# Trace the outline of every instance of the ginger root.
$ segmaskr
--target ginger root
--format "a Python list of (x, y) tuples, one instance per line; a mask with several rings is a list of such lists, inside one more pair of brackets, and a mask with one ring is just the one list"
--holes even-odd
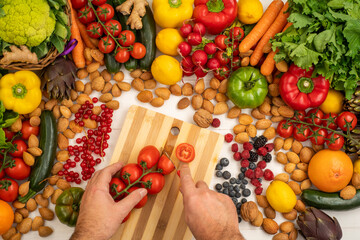
[[(146, 13), (146, 6), (148, 6), (148, 2), (145, 0), (127, 0), (127, 1), (117, 7), (116, 6), (116, 10), (120, 12), (124, 15), (130, 15), (128, 19), (126, 25), (130, 25), (131, 29), (141, 29), (143, 26), (141, 19)], [(132, 11), (131, 9), (132, 5), (133, 7)]]
[(2, 60), (1, 58), (0, 60), (0, 64), (8, 65), (14, 62), (20, 62), (36, 64), (38, 63), (38, 59), (36, 54), (31, 52), (26, 46), (20, 46), (20, 48), (19, 48), (14, 45), (13, 45), (9, 47), (11, 51), (4, 51)]

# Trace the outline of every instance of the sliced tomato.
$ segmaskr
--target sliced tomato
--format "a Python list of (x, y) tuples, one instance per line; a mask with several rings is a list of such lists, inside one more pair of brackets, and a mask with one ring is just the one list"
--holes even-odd
[(190, 144), (186, 143), (182, 143), (178, 145), (176, 149), (176, 155), (179, 160), (187, 163), (193, 161), (195, 157), (195, 151), (194, 147)]

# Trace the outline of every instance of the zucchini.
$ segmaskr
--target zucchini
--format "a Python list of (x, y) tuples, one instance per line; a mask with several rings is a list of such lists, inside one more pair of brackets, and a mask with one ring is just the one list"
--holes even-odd
[(23, 197), (19, 197), (19, 201), (23, 203), (27, 202), (31, 198), (36, 195), (36, 193), (40, 191), (45, 187), (47, 182), (46, 180), (50, 175), (52, 167), (53, 167), (56, 154), (57, 144), (57, 127), (55, 117), (51, 111), (46, 110), (41, 113), (40, 138), (39, 148), (43, 151), (41, 156), (37, 157), (29, 178), (30, 183), (29, 188), (30, 188), (28, 194)]
[(340, 210), (348, 210), (359, 207), (360, 205), (360, 190), (357, 190), (356, 194), (353, 199), (345, 200), (341, 198), (339, 193), (327, 193), (320, 191), (312, 189), (307, 189), (302, 191), (301, 198), (305, 204), (319, 209)]
[(152, 11), (151, 10), (149, 6), (146, 6), (146, 13), (142, 19), (143, 27), (143, 28), (138, 31), (139, 33), (139, 42), (141, 42), (146, 48), (146, 53), (145, 57), (139, 60), (139, 66), (142, 70), (146, 70), (146, 71), (150, 70), (152, 62), (154, 61), (156, 53), (156, 46), (155, 42), (156, 34), (156, 26)]
[(116, 61), (115, 58), (115, 53), (113, 52), (111, 53), (105, 54), (104, 57), (105, 65), (109, 73), (116, 73), (120, 71), (122, 64)]

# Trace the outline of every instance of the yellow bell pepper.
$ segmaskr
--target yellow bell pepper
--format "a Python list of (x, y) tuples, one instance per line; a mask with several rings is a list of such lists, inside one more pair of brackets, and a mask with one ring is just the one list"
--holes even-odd
[(152, 6), (153, 9), (155, 22), (162, 28), (174, 28), (181, 27), (184, 21), (184, 20), (191, 19), (193, 12), (193, 6), (194, 0), (154, 0)]
[(42, 93), (40, 89), (41, 81), (38, 76), (34, 73), (30, 71), (17, 71), (19, 72), (11, 73), (7, 74), (1, 78), (0, 83), (0, 99), (3, 103), (6, 109), (15, 111), (21, 114), (26, 114), (30, 113), (36, 109), (39, 105), (41, 101), (42, 97)]

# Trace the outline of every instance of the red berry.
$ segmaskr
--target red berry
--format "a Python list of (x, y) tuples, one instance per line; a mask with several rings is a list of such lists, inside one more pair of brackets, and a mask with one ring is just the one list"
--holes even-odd
[(240, 152), (235, 152), (233, 156), (234, 160), (239, 161), (241, 160), (241, 156)]
[(249, 150), (249, 151), (253, 149), (253, 145), (251, 143), (247, 142), (246, 141), (243, 145), (243, 149), (245, 150)]
[(247, 159), (243, 159), (241, 162), (241, 167), (247, 168), (249, 165), (249, 161)]
[(255, 174), (253, 170), (251, 169), (247, 169), (245, 173), (245, 176), (250, 179), (253, 179), (255, 176)]
[(264, 169), (266, 166), (267, 165), (265, 161), (261, 160), (263, 161), (258, 162), (257, 167), (261, 169)]
[(268, 152), (266, 148), (265, 147), (261, 147), (257, 150), (257, 154), (261, 156), (265, 156), (267, 153)]
[(254, 171), (255, 175), (255, 178), (261, 178), (263, 175), (263, 171), (258, 167), (257, 168), (256, 167)]
[(261, 195), (263, 190), (263, 188), (261, 187), (256, 187), (255, 192), (256, 195)]
[(235, 144), (232, 144), (231, 148), (232, 152), (237, 152), (238, 150), (238, 144), (234, 143)]
[(267, 169), (265, 170), (263, 176), (264, 174), (264, 179), (268, 181), (270, 181), (274, 179), (274, 175), (272, 171), (269, 169)]
[(274, 148), (274, 144), (273, 143), (269, 143), (264, 146), (267, 150), (269, 152), (271, 152)]
[(262, 185), (258, 179), (256, 178), (252, 179), (251, 179), (250, 183), (254, 186), (256, 187), (260, 187)]
[(250, 154), (249, 150), (245, 150), (241, 153), (241, 157), (244, 159), (249, 159), (250, 158)]
[(212, 126), (215, 128), (219, 127), (221, 122), (220, 121), (218, 118), (214, 118), (212, 122)]
[(230, 133), (229, 133), (225, 135), (225, 140), (228, 144), (229, 143), (233, 140), (233, 135)]

